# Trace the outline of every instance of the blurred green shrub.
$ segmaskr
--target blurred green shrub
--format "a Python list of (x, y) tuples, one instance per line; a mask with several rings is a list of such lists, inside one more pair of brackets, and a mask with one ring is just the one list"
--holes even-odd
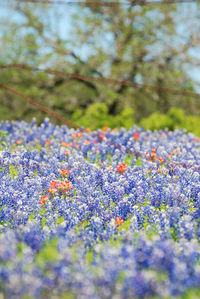
[(89, 127), (92, 129), (96, 129), (101, 128), (105, 126), (107, 126), (111, 128), (115, 128), (124, 127), (128, 129), (132, 127), (134, 124), (134, 112), (132, 108), (125, 107), (120, 114), (114, 116), (110, 114), (109, 114), (107, 105), (104, 103), (92, 103), (83, 113), (83, 110), (79, 109), (78, 109), (74, 112), (72, 117), (72, 121), (81, 126), (84, 126), (85, 128)]
[(140, 121), (139, 126), (141, 126), (145, 128), (145, 129), (156, 130), (168, 128), (170, 130), (174, 130), (180, 128), (185, 129), (189, 132), (191, 132), (195, 134), (196, 135), (200, 135), (200, 117), (198, 117), (190, 115), (185, 115), (184, 111), (182, 109), (178, 108), (171, 108), (168, 112), (167, 114), (162, 114), (158, 112), (153, 113), (153, 114), (146, 118), (144, 118)]
[[(114, 116), (109, 113), (107, 105), (104, 103), (92, 103), (85, 111), (78, 109), (74, 112), (72, 117), (72, 121), (81, 126), (84, 126), (85, 128), (89, 127), (94, 130), (102, 127), (107, 126), (111, 128), (117, 128), (124, 127), (128, 129), (134, 126), (134, 112), (132, 108), (126, 107), (122, 110), (120, 114)], [(167, 128), (172, 131), (176, 129), (181, 128), (200, 136), (200, 117), (189, 115), (185, 115), (184, 111), (180, 108), (171, 108), (166, 115), (158, 112), (152, 114), (148, 117), (141, 120), (137, 125), (153, 131)]]

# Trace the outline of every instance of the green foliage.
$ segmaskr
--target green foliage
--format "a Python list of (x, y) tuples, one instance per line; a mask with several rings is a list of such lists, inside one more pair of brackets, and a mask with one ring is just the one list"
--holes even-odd
[(174, 130), (180, 128), (185, 129), (189, 132), (191, 132), (198, 136), (200, 135), (200, 117), (189, 115), (185, 115), (185, 114), (183, 110), (179, 108), (171, 108), (166, 115), (156, 112), (147, 118), (142, 119), (139, 124), (141, 126), (151, 130), (156, 130), (168, 128), (170, 130)]
[(34, 219), (36, 215), (34, 211), (33, 213), (29, 215), (29, 219), (30, 221)]
[(5, 141), (6, 136), (8, 135), (8, 132), (4, 131), (0, 131), (0, 150), (5, 150), (5, 149), (7, 145)]
[(178, 233), (176, 229), (177, 228), (171, 227), (170, 229), (171, 235), (174, 240), (174, 241), (178, 241)]
[(9, 167), (9, 170), (11, 178), (13, 179), (18, 176), (18, 170), (14, 167), (15, 166), (11, 164)]
[(53, 263), (58, 261), (60, 257), (59, 250), (58, 252), (57, 245), (57, 239), (54, 239), (50, 241), (45, 243), (43, 247), (40, 252), (36, 255), (35, 260), (38, 265), (42, 267), (47, 263)]
[(126, 156), (124, 162), (126, 164), (129, 166), (130, 166), (132, 161), (134, 157), (133, 154), (126, 154)]
[(170, 130), (172, 126), (171, 121), (167, 115), (162, 114), (158, 112), (155, 112), (147, 118), (142, 119), (140, 123), (140, 126), (145, 127), (147, 129), (153, 130), (157, 130), (161, 129), (170, 128)]
[(88, 250), (86, 254), (86, 260), (89, 265), (92, 263), (93, 259), (93, 250)]
[(130, 227), (130, 222), (131, 224), (130, 219), (126, 219), (128, 220), (124, 221), (124, 223), (123, 223), (118, 227), (118, 231), (124, 230), (128, 231)]
[[(22, 299), (34, 299), (33, 296), (27, 295), (23, 295)], [(0, 297), (0, 299), (1, 299), (1, 298)]]
[(61, 299), (75, 299), (75, 295), (71, 292), (65, 292), (58, 298)]
[(136, 165), (140, 167), (141, 169), (142, 167), (142, 162), (141, 158), (137, 158), (136, 161)]
[(200, 288), (194, 288), (192, 289), (191, 289), (185, 292), (183, 296), (182, 295), (182, 299), (196, 299), (200, 298)]
[(130, 128), (133, 126), (134, 122), (134, 112), (132, 108), (125, 107), (118, 115), (114, 116), (110, 114), (109, 113), (107, 105), (104, 103), (93, 103), (84, 111), (78, 110), (73, 114), (72, 119), (74, 122), (81, 126), (88, 127), (95, 130), (96, 129), (101, 128), (105, 126), (107, 126), (111, 128), (117, 128), (121, 127)]
[[(188, 15), (196, 22), (191, 31), (191, 25), (181, 12), (184, 7), (171, 4), (170, 8), (163, 5), (142, 6), (138, 9), (131, 9), (126, 6), (103, 7), (99, 6), (84, 8), (84, 6), (78, 6), (69, 13), (70, 33), (64, 30), (56, 30), (63, 27), (63, 22), (66, 17), (65, 10), (54, 9), (51, 5), (47, 6), (38, 2), (30, 5), (25, 2), (7, 0), (10, 8), (4, 12), (0, 26), (2, 46), (0, 50), (1, 63), (27, 64), (36, 67), (46, 67), (66, 72), (95, 77), (93, 81), (74, 76), (69, 78), (61, 74), (56, 75), (19, 69), (0, 69), (0, 82), (20, 91), (42, 105), (52, 109), (66, 118), (71, 118), (81, 126), (90, 127), (95, 129), (106, 125), (112, 128), (119, 127), (131, 128), (134, 122), (138, 123), (142, 119), (156, 112), (147, 123), (143, 121), (143, 125), (148, 125), (156, 129), (173, 126), (171, 119), (179, 126), (181, 121), (171, 114), (170, 120), (163, 115), (173, 106), (181, 107), (191, 115), (197, 115), (200, 105), (196, 99), (192, 96), (186, 98), (178, 94), (171, 94), (160, 89), (169, 87), (194, 91), (194, 83), (183, 66), (187, 62), (191, 67), (198, 64), (198, 57), (193, 58), (191, 49), (198, 45), (197, 35), (200, 29), (200, 23), (195, 21), (199, 19), (200, 9), (192, 10), (192, 6), (187, 8)], [(34, 115), (39, 123), (47, 115), (17, 96), (0, 89), (0, 119), (23, 119), (27, 121), (31, 120)], [(197, 123), (197, 120), (188, 118), (187, 126), (191, 131)], [(178, 36), (177, 24), (184, 24), (184, 36)], [(113, 82), (103, 80), (102, 82), (95, 80), (106, 76), (117, 80)], [(161, 87), (157, 89), (144, 88), (136, 83)], [(128, 80), (136, 86), (121, 85), (120, 81)], [(191, 43), (184, 43), (187, 39)]]
[(56, 222), (57, 226), (58, 225), (65, 221), (64, 217), (62, 216), (58, 218), (57, 218), (55, 222)]

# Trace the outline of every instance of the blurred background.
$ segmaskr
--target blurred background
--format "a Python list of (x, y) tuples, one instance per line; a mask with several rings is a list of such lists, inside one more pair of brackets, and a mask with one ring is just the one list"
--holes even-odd
[[(79, 4), (75, 1), (44, 1), (0, 0), (0, 83), (19, 91), (38, 103), (51, 109), (80, 126), (89, 127), (93, 129), (105, 126), (130, 128), (135, 124), (150, 129), (162, 129), (167, 127), (171, 130), (180, 127), (200, 135), (200, 66), (200, 2), (184, 3), (173, 4), (154, 1), (135, 1), (139, 5), (131, 5), (131, 1), (117, 1), (109, 6), (114, 1), (83, 1)], [(35, 116), (39, 124), (47, 115), (19, 97), (0, 88), (0, 120), (13, 120), (22, 119), (29, 122)], [(14, 67), (13, 64), (27, 65), (29, 69)], [(56, 74), (45, 72), (47, 68), (61, 73)], [(49, 117), (53, 123), (62, 124), (59, 120)], [(105, 77), (115, 79), (116, 81), (100, 80)], [(66, 74), (78, 74), (83, 76), (70, 76)], [(122, 83), (126, 80), (134, 86)], [(91, 76), (96, 80), (90, 80)], [(152, 86), (157, 88), (148, 88)]]

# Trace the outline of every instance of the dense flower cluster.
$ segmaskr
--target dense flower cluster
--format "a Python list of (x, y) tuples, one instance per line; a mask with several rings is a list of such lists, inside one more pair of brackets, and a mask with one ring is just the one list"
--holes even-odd
[(30, 124), (22, 122), (0, 122), (0, 293), (7, 298), (65, 298), (151, 298), (156, 297), (163, 298), (176, 297), (195, 290), (199, 297), (200, 274), (200, 139), (181, 130), (152, 132), (134, 127), (128, 131), (123, 128), (119, 130), (112, 130), (106, 127), (101, 130), (94, 131), (81, 129), (77, 130), (56, 126), (46, 120), (38, 127), (33, 120)]

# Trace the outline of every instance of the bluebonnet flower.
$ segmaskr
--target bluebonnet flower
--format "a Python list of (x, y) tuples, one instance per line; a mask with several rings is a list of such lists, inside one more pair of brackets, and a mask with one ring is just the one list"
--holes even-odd
[[(138, 298), (180, 296), (187, 290), (200, 285), (199, 255), (200, 225), (199, 143), (193, 134), (186, 134), (184, 130), (151, 132), (135, 127), (127, 131), (124, 127), (118, 131), (112, 131), (108, 129), (85, 133), (83, 128), (79, 130), (70, 129), (65, 126), (55, 126), (47, 119), (38, 127), (34, 120), (29, 124), (22, 121), (16, 122), (0, 122), (0, 130), (8, 132), (5, 138), (7, 145), (0, 153), (0, 243), (0, 268), (1, 292), (8, 298), (20, 298), (28, 294), (34, 298), (44, 298), (44, 296), (61, 296), (66, 293), (79, 298)], [(70, 183), (70, 192), (48, 192), (53, 180), (62, 186), (66, 180)], [(117, 169), (118, 165), (128, 165), (120, 174)], [(68, 177), (63, 177), (61, 170), (69, 171)], [(45, 202), (40, 200), (49, 197)]]

